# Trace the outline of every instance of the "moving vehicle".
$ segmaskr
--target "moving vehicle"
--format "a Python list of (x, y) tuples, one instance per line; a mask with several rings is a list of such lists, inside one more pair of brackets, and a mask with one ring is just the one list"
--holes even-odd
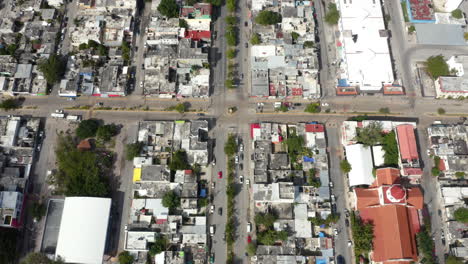
[(249, 234), (252, 230), (252, 225), (249, 221), (247, 224), (247, 231)]
[(210, 236), (214, 236), (215, 232), (215, 225), (211, 225), (210, 228)]

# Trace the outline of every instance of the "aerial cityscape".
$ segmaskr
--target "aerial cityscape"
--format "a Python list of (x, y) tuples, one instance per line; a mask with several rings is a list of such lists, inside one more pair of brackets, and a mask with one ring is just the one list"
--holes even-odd
[(0, 264), (207, 264), (355, 264), (468, 263), (468, 1), (452, 0), (2, 0), (0, 10)]

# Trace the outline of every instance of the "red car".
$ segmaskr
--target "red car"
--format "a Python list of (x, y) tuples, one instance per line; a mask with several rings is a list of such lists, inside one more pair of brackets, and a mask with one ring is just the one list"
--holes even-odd
[(249, 244), (253, 241), (252, 240), (251, 236), (249, 236), (247, 237), (247, 241)]
[(222, 179), (222, 175), (223, 175), (221, 170), (220, 172), (219, 170), (218, 175), (218, 179)]

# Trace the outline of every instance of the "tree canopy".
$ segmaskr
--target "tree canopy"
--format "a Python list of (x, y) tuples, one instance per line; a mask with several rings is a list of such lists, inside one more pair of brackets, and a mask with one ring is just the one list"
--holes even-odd
[(308, 113), (319, 113), (320, 111), (320, 105), (317, 101), (316, 103), (312, 103), (308, 104), (304, 111)]
[(13, 110), (13, 109), (17, 109), (19, 106), (19, 101), (17, 99), (13, 98), (9, 98), (4, 100), (0, 103), (0, 108), (6, 111)]
[(468, 209), (462, 207), (455, 210), (454, 215), (455, 220), (459, 222), (466, 223), (468, 223)]
[(250, 43), (253, 45), (258, 45), (262, 43), (261, 40), (260, 35), (258, 33), (254, 33), (253, 35), (252, 33), (252, 36), (250, 40)]
[(151, 256), (154, 256), (166, 250), (166, 249), (168, 242), (165, 236), (161, 235), (156, 235), (155, 240), (155, 242), (151, 244), (149, 248), (149, 252)]
[(378, 144), (382, 141), (383, 137), (382, 131), (382, 127), (381, 123), (377, 122), (373, 122), (368, 125), (367, 126), (362, 128), (358, 128), (357, 131), (356, 140), (366, 146), (373, 146)]
[(455, 19), (459, 19), (463, 18), (463, 13), (460, 9), (456, 9), (451, 12), (452, 17), (457, 18)]
[(372, 249), (373, 242), (374, 236), (373, 229), (373, 225), (369, 223), (365, 223), (357, 216), (356, 216), (353, 211), (351, 219), (351, 228), (354, 240), (354, 248), (356, 256), (366, 256)]
[[(17, 243), (19, 243), (19, 234), (18, 230), (10, 228), (0, 228), (0, 263), (16, 263), (17, 259)], [(34, 264), (31, 262), (29, 263), (25, 263), (28, 264)]]
[(272, 11), (267, 10), (263, 10), (262, 12), (261, 10), (255, 18), (255, 22), (261, 25), (265, 25), (263, 26), (269, 25), (273, 25), (281, 22), (282, 21), (282, 17), (279, 13)]
[(390, 166), (397, 167), (398, 165), (399, 156), (398, 147), (396, 139), (396, 135), (394, 131), (391, 131), (383, 136), (382, 141), (382, 148), (384, 151), (384, 160), (385, 166)]
[(445, 58), (441, 55), (437, 55), (439, 56), (432, 56), (427, 59), (425, 63), (428, 74), (434, 79), (436, 79), (441, 76), (446, 76), (450, 75), (450, 70), (448, 65), (445, 60)]
[(350, 163), (345, 159), (343, 159), (340, 163), (340, 167), (342, 172), (344, 173), (348, 173), (350, 172), (352, 168)]
[(162, 205), (167, 208), (173, 209), (179, 207), (180, 205), (180, 197), (173, 191), (169, 191), (165, 193), (162, 200)]
[(76, 134), (78, 138), (83, 139), (96, 136), (96, 134), (100, 125), (99, 121), (95, 119), (88, 119), (80, 122), (79, 125), (76, 130)]
[(54, 54), (51, 54), (47, 60), (45, 60), (41, 61), (38, 66), (38, 70), (42, 72), (44, 75), (44, 77), (49, 85), (50, 85), (54, 84), (58, 82), (65, 72), (66, 68), (66, 62), (63, 58), (58, 56)]
[(229, 156), (233, 156), (236, 152), (237, 150), (237, 143), (236, 143), (234, 135), (229, 134), (227, 141), (225, 144), (224, 149), (225, 154)]
[(272, 213), (257, 213), (254, 218), (254, 220), (257, 226), (263, 226), (263, 228), (267, 229), (273, 227), (274, 222), (279, 218), (274, 214)]
[(134, 257), (127, 251), (122, 251), (118, 256), (119, 264), (132, 264), (134, 261)]
[(87, 151), (80, 151), (76, 148), (76, 144), (70, 136), (59, 136), (57, 141), (56, 154), (58, 166), (57, 165), (58, 170), (54, 177), (54, 183), (59, 192), (63, 193), (67, 196), (80, 196), (103, 197), (108, 195), (108, 191), (107, 184), (103, 176), (112, 164), (109, 160), (109, 154), (105, 153), (95, 153)]
[(97, 138), (106, 142), (110, 140), (112, 137), (117, 135), (118, 133), (118, 127), (114, 124), (106, 124), (108, 125), (99, 126), (97, 130), (96, 135)]
[(230, 49), (228, 49), (226, 53), (227, 53), (227, 58), (230, 59), (234, 59), (236, 56), (236, 50), (232, 48)]
[(136, 143), (127, 144), (125, 148), (126, 155), (126, 159), (130, 161), (134, 159), (136, 157), (138, 157), (143, 149), (144, 144), (141, 142), (134, 142)]
[(184, 103), (180, 103), (176, 105), (174, 109), (178, 112), (182, 114), (183, 113), (187, 111), (187, 107), (186, 106)]
[(187, 153), (183, 150), (177, 150), (179, 151), (173, 153), (171, 159), (169, 166), (170, 170), (174, 171), (179, 170), (183, 170), (190, 169), (191, 167), (187, 159)]
[(421, 263), (430, 264), (435, 264), (436, 262), (434, 261), (433, 254), (434, 243), (431, 237), (430, 232), (426, 226), (423, 226), (420, 232), (416, 234), (417, 244), (419, 253), (423, 256)]
[(326, 11), (325, 20), (326, 22), (331, 25), (335, 25), (339, 23), (338, 22), (340, 18), (340, 14), (335, 3), (329, 3), (327, 13)]
[(179, 8), (175, 0), (161, 0), (161, 1), (157, 9), (162, 15), (167, 17), (170, 18), (175, 18), (179, 16)]
[(265, 245), (273, 245), (276, 241), (280, 240), (284, 241), (288, 239), (288, 235), (287, 231), (276, 231), (272, 229), (268, 229), (268, 230), (261, 232), (257, 233), (257, 241), (262, 244)]
[(47, 257), (44, 253), (36, 252), (31, 252), (19, 263), (22, 264), (63, 264), (64, 262), (60, 260), (52, 260)]

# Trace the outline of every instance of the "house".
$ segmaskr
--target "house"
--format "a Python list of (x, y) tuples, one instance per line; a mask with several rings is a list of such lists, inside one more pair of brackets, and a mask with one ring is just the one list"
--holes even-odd
[(418, 154), (416, 138), (414, 130), (415, 130), (414, 126), (408, 124), (403, 125), (396, 126), (396, 131), (399, 150), (400, 156), (400, 166), (402, 170), (402, 175), (407, 176), (422, 176), (422, 170), (420, 166), (419, 154)]
[[(436, 98), (463, 98), (468, 97), (468, 56), (458, 55), (456, 56), (452, 56), (447, 62), (450, 69), (454, 69), (456, 72), (454, 76), (441, 76), (436, 79), (434, 83), (435, 84)], [(467, 71), (467, 75), (465, 75), (465, 71)]]

